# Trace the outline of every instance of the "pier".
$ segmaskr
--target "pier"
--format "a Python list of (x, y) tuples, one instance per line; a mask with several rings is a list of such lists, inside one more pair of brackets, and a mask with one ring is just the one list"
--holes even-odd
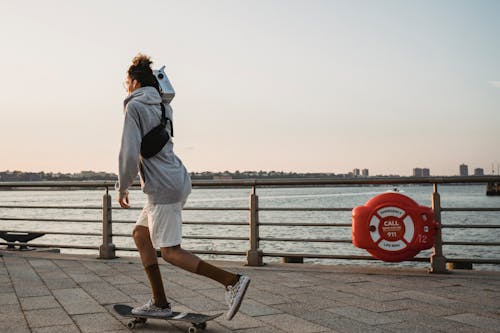
[[(240, 311), (231, 322), (222, 317), (208, 323), (206, 332), (287, 333), (343, 332), (350, 333), (372, 332), (376, 333), (399, 332), (500, 332), (500, 272), (453, 270), (452, 274), (428, 274), (425, 269), (370, 266), (287, 264), (269, 264), (259, 267), (250, 267), (238, 262), (216, 262), (223, 267), (250, 275), (252, 282)], [(83, 333), (102, 332), (125, 333), (130, 331), (126, 326), (126, 320), (117, 316), (111, 308), (114, 303), (137, 305), (146, 301), (150, 296), (149, 283), (138, 258), (124, 257), (110, 260), (96, 259), (90, 256), (23, 251), (0, 251), (4, 255), (0, 259), (0, 332), (18, 333), (33, 332)], [(165, 263), (160, 264), (167, 295), (175, 310), (217, 313), (226, 311), (222, 287), (208, 279), (185, 272)], [(144, 326), (137, 326), (132, 332), (186, 332), (189, 325), (150, 319)]]

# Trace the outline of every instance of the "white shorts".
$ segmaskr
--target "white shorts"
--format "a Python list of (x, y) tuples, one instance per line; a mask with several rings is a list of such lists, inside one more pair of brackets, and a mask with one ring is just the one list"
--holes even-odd
[(135, 225), (140, 226), (148, 227), (152, 243), (155, 248), (176, 246), (181, 244), (182, 236), (182, 209), (185, 203), (186, 202), (177, 202), (179, 203), (167, 204), (153, 204), (147, 203), (144, 207)]

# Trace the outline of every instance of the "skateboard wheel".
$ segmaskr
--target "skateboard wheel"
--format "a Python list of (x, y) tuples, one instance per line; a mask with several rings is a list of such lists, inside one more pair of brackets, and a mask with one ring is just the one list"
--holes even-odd
[(134, 322), (136, 321), (130, 321), (127, 323), (127, 327), (130, 329), (136, 328), (135, 327), (136, 323)]
[(189, 333), (197, 333), (197, 328), (195, 327), (189, 327), (188, 332)]

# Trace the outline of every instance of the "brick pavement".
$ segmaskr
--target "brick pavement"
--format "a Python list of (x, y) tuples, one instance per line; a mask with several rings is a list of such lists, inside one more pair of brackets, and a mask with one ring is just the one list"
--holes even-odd
[[(230, 322), (221, 317), (209, 323), (206, 332), (275, 333), (356, 332), (500, 332), (500, 272), (458, 271), (445, 275), (431, 275), (420, 269), (396, 269), (385, 266), (330, 266), (287, 264), (273, 264), (257, 268), (246, 267), (236, 262), (215, 262), (230, 270), (243, 272), (253, 279), (239, 314)], [(0, 251), (4, 255), (0, 259), (0, 332), (13, 333), (34, 332), (83, 333), (102, 332), (131, 332), (126, 327), (126, 322), (111, 310), (114, 303), (136, 305), (146, 301), (150, 296), (148, 281), (137, 258), (122, 258), (111, 260), (100, 260), (84, 256), (29, 252), (16, 252)], [(161, 269), (168, 296), (175, 310), (214, 313), (225, 311), (223, 288), (209, 279), (186, 272), (162, 262)], [(186, 332), (188, 324), (150, 320), (146, 325), (134, 328), (133, 332)]]

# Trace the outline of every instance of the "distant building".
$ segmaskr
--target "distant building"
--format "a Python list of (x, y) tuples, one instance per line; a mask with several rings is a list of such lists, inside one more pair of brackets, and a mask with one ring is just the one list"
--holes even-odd
[(430, 169), (428, 168), (414, 168), (413, 171), (413, 176), (416, 177), (429, 177), (430, 175)]
[(468, 166), (464, 164), (461, 164), (459, 167), (460, 172), (460, 176), (468, 176)]
[(474, 171), (474, 176), (484, 176), (484, 169), (482, 168), (475, 168)]
[(352, 172), (354, 177), (359, 177), (360, 175), (360, 169), (356, 168), (352, 170), (354, 171)]
[(362, 176), (364, 177), (368, 177), (369, 175), (369, 170), (367, 169), (362, 169)]

